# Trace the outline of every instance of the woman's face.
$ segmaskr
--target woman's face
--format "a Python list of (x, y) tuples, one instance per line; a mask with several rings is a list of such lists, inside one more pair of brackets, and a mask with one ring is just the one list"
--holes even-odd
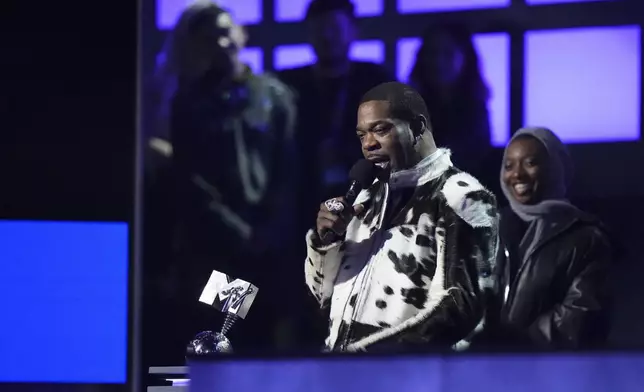
[(512, 197), (518, 202), (522, 204), (534, 204), (539, 202), (542, 198), (543, 189), (545, 182), (545, 178), (547, 158), (547, 152), (543, 144), (533, 137), (519, 137), (510, 143), (507, 149), (506, 154), (505, 162), (503, 162), (503, 181), (507, 187)]
[(460, 76), (464, 67), (465, 57), (463, 52), (454, 40), (449, 34), (439, 32), (432, 35), (425, 40), (421, 55), (423, 79), (430, 84), (449, 85), (453, 84)]

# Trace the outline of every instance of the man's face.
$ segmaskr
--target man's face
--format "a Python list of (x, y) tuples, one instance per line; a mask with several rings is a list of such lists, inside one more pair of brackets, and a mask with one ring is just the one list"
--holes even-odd
[(413, 157), (415, 153), (413, 133), (408, 122), (397, 119), (391, 118), (388, 101), (369, 101), (360, 105), (358, 110), (357, 127), (356, 132), (361, 144), (363, 155), (368, 159), (384, 167), (390, 168), (392, 172), (406, 169), (413, 166)]
[(323, 63), (334, 63), (346, 60), (348, 56), (349, 50), (354, 34), (354, 29), (353, 22), (348, 14), (342, 11), (331, 11), (314, 17), (309, 20), (309, 38), (319, 61)]

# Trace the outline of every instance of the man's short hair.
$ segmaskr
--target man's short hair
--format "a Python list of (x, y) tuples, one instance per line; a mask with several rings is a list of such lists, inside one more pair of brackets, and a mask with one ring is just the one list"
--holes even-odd
[(323, 15), (331, 12), (338, 11), (345, 12), (351, 19), (355, 18), (355, 8), (353, 3), (349, 0), (312, 0), (309, 4), (307, 10), (305, 20), (309, 20), (312, 18)]
[(410, 86), (406, 84), (398, 82), (385, 82), (373, 88), (363, 95), (360, 104), (371, 101), (385, 101), (389, 103), (391, 116), (395, 118), (407, 121), (413, 121), (420, 115), (424, 116), (428, 122), (427, 126), (431, 129), (429, 122), (429, 114), (425, 102), (418, 92)]

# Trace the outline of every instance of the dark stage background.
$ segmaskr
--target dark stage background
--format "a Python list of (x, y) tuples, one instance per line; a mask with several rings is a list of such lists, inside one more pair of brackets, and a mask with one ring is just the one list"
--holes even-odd
[[(428, 23), (439, 20), (463, 21), (481, 35), (476, 39), (494, 95), (492, 104), (495, 143), (501, 143), (510, 131), (528, 122), (541, 122), (565, 130), (578, 168), (574, 192), (576, 204), (600, 215), (622, 245), (623, 256), (616, 270), (618, 305), (612, 340), (617, 345), (644, 348), (644, 286), (640, 282), (644, 274), (642, 233), (644, 188), (644, 149), (641, 139), (641, 28), (644, 16), (639, 1), (575, 1), (559, 4), (529, 5), (522, 1), (502, 2), (478, 2), (479, 6), (423, 13), (401, 12), (394, 0), (385, 0), (357, 6), (365, 16), (360, 18), (361, 40), (367, 41), (354, 55), (382, 62), (403, 79), (403, 68), (415, 44), (413, 40)], [(157, 25), (158, 4), (150, 0), (143, 0), (144, 12), (139, 16), (134, 2), (111, 2), (105, 5), (72, 3), (12, 4), (3, 21), (2, 101), (0, 160), (0, 219), (115, 221), (131, 223), (131, 242), (137, 229), (136, 215), (139, 162), (136, 158), (138, 116), (136, 24), (140, 17), (143, 22), (141, 61), (143, 80), (151, 74), (168, 25)], [(305, 30), (294, 15), (276, 21), (274, 1), (237, 1), (249, 11), (250, 49), (245, 55), (251, 64), (266, 71), (294, 65), (310, 56), (306, 49), (282, 49), (274, 56), (277, 46), (301, 45)], [(128, 379), (133, 382), (136, 374), (133, 329), (129, 331)], [(74, 390), (63, 384), (51, 387), (3, 385), (1, 390)], [(546, 100), (557, 116), (544, 118), (538, 109)], [(130, 315), (137, 314), (137, 302), (130, 300)], [(531, 74), (532, 64), (546, 74)], [(38, 340), (29, 341), (33, 350), (38, 348)], [(78, 386), (76, 390), (104, 390)], [(457, 4), (446, 0), (433, 4)], [(45, 329), (49, 320), (40, 320)], [(243, 23), (242, 11), (236, 11)]]

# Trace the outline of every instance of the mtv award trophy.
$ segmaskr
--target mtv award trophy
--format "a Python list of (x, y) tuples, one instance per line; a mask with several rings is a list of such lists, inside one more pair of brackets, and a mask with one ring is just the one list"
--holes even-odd
[(187, 353), (190, 355), (205, 355), (219, 353), (232, 353), (233, 351), (229, 339), (225, 336), (239, 318), (245, 318), (251, 305), (257, 294), (258, 288), (250, 283), (239, 279), (233, 279), (227, 275), (217, 271), (213, 271), (198, 301), (214, 307), (222, 312), (226, 314), (225, 320), (220, 332), (206, 331), (201, 332), (187, 345)]

